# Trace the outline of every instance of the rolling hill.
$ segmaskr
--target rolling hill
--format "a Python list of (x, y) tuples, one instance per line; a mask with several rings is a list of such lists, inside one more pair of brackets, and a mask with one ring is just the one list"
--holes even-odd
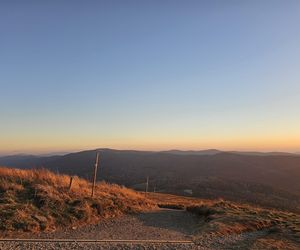
[[(98, 179), (116, 183), (140, 190), (144, 189), (146, 177), (149, 176), (149, 189), (176, 194), (184, 194), (185, 189), (191, 189), (194, 196), (205, 198), (224, 198), (229, 200), (259, 204), (263, 206), (296, 211), (300, 211), (300, 156), (291, 154), (271, 153), (224, 152), (215, 150), (201, 151), (179, 151), (175, 150), (160, 152), (123, 150), (100, 149), (100, 165)], [(37, 168), (44, 167), (53, 171), (91, 179), (96, 150), (91, 150), (59, 156), (42, 157), (34, 156), (13, 156), (0, 158), (0, 165), (22, 168)]]

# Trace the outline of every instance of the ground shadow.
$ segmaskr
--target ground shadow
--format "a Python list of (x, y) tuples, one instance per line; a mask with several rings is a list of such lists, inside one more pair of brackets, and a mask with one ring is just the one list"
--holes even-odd
[(200, 222), (199, 217), (187, 212), (184, 210), (162, 209), (157, 211), (139, 214), (135, 216), (146, 226), (176, 231), (186, 235), (192, 235), (198, 227)]

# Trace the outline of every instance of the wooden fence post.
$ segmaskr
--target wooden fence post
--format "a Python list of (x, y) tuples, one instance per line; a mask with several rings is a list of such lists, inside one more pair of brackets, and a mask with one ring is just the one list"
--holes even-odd
[(71, 176), (70, 179), (69, 187), (69, 191), (70, 191), (72, 186), (73, 180), (73, 176)]

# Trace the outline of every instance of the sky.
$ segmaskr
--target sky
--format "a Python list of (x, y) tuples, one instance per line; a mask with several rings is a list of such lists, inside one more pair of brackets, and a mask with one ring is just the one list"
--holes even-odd
[(170, 1), (164, 0), (140, 1), (82, 1), (73, 0), (29, 1), (2, 0), (0, 4), (0, 154), (59, 152), (105, 147), (121, 149), (159, 150), (172, 149), (199, 149), (216, 148), (226, 150), (277, 151), (300, 152), (300, 0), (244, 0)]

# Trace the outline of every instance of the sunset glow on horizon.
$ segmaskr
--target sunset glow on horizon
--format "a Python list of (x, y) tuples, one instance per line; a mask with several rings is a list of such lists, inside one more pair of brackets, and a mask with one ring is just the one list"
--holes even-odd
[(300, 11), (300, 1), (226, 1), (227, 5), (222, 1), (125, 1), (91, 1), (87, 4), (82, 1), (72, 1), (72, 9), (69, 1), (26, 1), (0, 2), (0, 66), (1, 70), (0, 81), (0, 154), (66, 152), (100, 148), (148, 150), (167, 150), (171, 149), (190, 150), (216, 149), (223, 150), (300, 152)]

